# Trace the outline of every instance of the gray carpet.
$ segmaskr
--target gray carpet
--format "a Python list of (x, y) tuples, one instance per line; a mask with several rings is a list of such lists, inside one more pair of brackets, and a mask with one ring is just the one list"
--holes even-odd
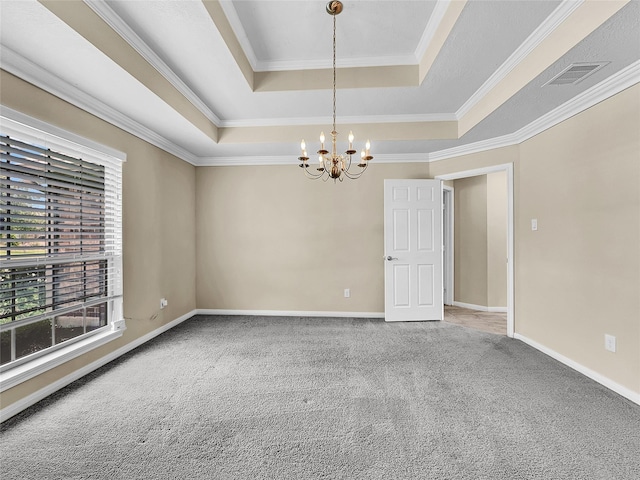
[(211, 316), (194, 318), (84, 378), (4, 423), (0, 431), (1, 479), (545, 479), (640, 479), (640, 407), (520, 342), (446, 323), (415, 323), (385, 324), (382, 320)]

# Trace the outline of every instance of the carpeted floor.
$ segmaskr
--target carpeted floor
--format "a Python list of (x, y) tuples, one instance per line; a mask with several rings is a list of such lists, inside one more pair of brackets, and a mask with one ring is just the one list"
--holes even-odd
[(0, 430), (0, 476), (4, 479), (545, 479), (640, 479), (640, 407), (518, 341), (442, 322), (385, 324), (382, 320), (219, 316), (196, 317), (73, 384), (3, 424)]

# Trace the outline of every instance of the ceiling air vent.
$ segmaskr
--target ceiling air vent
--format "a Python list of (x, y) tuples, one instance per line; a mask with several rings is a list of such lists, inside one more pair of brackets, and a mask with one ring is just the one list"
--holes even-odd
[(572, 85), (580, 82), (606, 65), (611, 62), (597, 62), (593, 63), (576, 63), (572, 64), (542, 86), (551, 85)]

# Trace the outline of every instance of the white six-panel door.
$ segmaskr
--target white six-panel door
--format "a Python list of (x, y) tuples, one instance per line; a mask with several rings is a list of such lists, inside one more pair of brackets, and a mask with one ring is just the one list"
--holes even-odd
[(385, 321), (418, 321), (443, 319), (442, 239), (442, 186), (440, 180), (384, 180), (385, 302)]

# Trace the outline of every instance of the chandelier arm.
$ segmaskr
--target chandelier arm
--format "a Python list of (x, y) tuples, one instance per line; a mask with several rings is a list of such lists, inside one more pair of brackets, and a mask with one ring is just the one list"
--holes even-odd
[(311, 179), (317, 179), (322, 178), (325, 172), (324, 169), (321, 173), (315, 174), (311, 173), (308, 168), (308, 166), (304, 166), (303, 168), (306, 176)]
[(354, 180), (360, 178), (364, 172), (364, 170), (356, 174), (349, 174), (345, 173), (344, 175), (345, 177), (351, 179), (349, 180)]
[(368, 164), (365, 164), (365, 167), (360, 167), (362, 170), (356, 173), (353, 173), (345, 170), (343, 172), (347, 178), (352, 179), (356, 179), (358, 178), (364, 173), (368, 166)]

